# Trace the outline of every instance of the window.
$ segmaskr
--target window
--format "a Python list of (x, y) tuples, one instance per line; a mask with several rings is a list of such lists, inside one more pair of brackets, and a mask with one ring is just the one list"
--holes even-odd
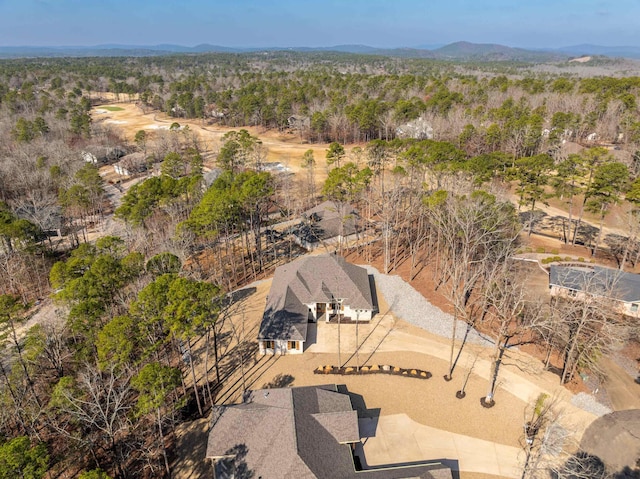
[(267, 349), (274, 349), (274, 341), (272, 340), (266, 340), (268, 341), (264, 341), (264, 348)]
[(631, 312), (635, 313), (638, 312), (639, 306), (639, 304), (637, 303), (632, 303), (631, 306)]
[(291, 350), (299, 350), (299, 345), (298, 341), (288, 341), (288, 349)]

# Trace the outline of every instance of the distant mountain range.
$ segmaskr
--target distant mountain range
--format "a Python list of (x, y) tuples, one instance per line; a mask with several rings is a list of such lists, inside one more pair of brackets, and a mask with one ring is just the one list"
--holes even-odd
[(579, 45), (564, 47), (556, 49), (556, 51), (568, 54), (572, 56), (598, 55), (612, 57), (616, 57), (640, 59), (640, 47), (632, 46), (603, 46), (588, 44)]
[(591, 55), (640, 59), (640, 47), (626, 46), (615, 46), (611, 47), (585, 44), (552, 49), (532, 49), (515, 48), (497, 44), (479, 44), (467, 42), (458, 42), (446, 45), (423, 45), (413, 48), (379, 48), (362, 45), (341, 45), (326, 47), (302, 47), (236, 48), (205, 44), (189, 47), (171, 44), (164, 44), (148, 46), (109, 44), (93, 46), (72, 46), (38, 47), (30, 46), (0, 47), (0, 58), (66, 57), (115, 56), (125, 56), (134, 57), (179, 54), (193, 54), (213, 52), (226, 53), (244, 53), (266, 51), (333, 52), (412, 58), (426, 58), (463, 61), (503, 61), (548, 62), (565, 61), (572, 57)]

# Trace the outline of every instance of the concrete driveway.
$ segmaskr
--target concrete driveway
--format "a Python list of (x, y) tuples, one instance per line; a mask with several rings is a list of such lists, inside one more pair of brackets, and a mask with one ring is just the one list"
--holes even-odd
[(525, 453), (521, 449), (425, 426), (414, 421), (405, 414), (395, 414), (381, 417), (359, 419), (359, 424), (362, 443), (357, 445), (356, 450), (365, 468), (386, 465), (414, 463), (420, 461), (441, 461), (457, 471), (489, 474), (507, 478), (520, 478), (522, 473), (522, 462)]

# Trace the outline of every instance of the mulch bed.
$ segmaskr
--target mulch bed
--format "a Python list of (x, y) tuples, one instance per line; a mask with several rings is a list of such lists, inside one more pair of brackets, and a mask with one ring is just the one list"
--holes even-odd
[(409, 377), (421, 379), (428, 379), (433, 376), (430, 372), (414, 368), (403, 368), (387, 365), (383, 365), (363, 366), (358, 369), (354, 367), (340, 367), (328, 365), (319, 367), (314, 370), (314, 374), (326, 374), (349, 375), (382, 374), (386, 374)]

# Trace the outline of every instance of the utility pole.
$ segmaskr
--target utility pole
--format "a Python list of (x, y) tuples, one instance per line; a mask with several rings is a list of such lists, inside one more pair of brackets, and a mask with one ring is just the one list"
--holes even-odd
[(340, 329), (341, 321), (340, 312), (343, 299), (338, 298), (337, 303), (333, 303), (338, 305), (338, 311), (337, 315), (338, 319), (338, 367), (340, 368), (342, 367), (341, 356), (341, 327)]
[(358, 338), (359, 318), (359, 311), (357, 311), (356, 314), (356, 372), (359, 372), (359, 366), (360, 368), (359, 359), (359, 343)]

